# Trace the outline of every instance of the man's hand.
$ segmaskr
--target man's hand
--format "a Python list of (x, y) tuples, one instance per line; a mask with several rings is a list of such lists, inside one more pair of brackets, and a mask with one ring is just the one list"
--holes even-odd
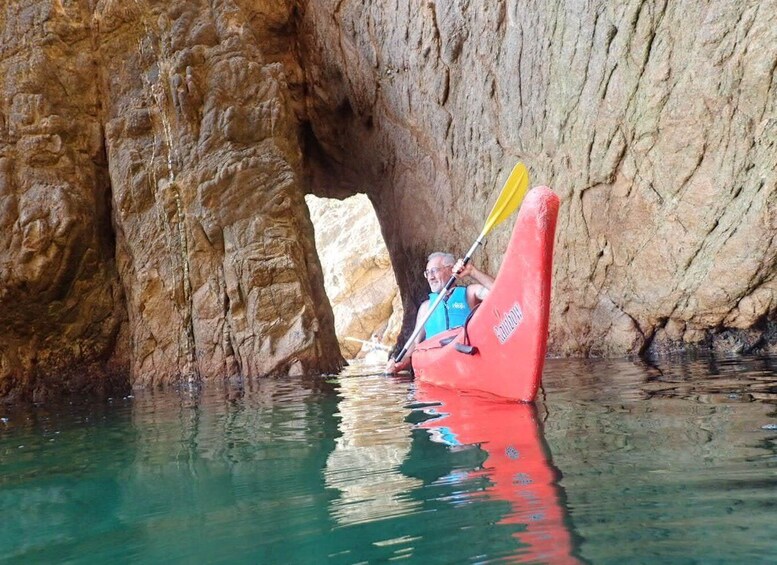
[(384, 372), (386, 374), (395, 374), (409, 369), (411, 363), (411, 359), (410, 355), (406, 355), (400, 363), (396, 363), (393, 357), (389, 359)]
[(469, 277), (478, 282), (467, 285), (467, 301), (470, 307), (473, 308), (485, 299), (488, 295), (494, 283), (494, 279), (489, 275), (481, 271), (474, 266), (472, 262), (468, 262), (465, 266), (463, 259), (459, 259), (453, 267), (453, 271), (458, 278)]
[(467, 276), (471, 276), (474, 267), (472, 263), (468, 261), (465, 266), (463, 259), (459, 259), (455, 264), (453, 268), (453, 271), (459, 278)]

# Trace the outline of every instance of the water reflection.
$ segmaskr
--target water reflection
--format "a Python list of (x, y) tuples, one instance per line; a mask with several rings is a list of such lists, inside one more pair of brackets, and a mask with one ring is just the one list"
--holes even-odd
[(410, 453), (412, 441), (411, 430), (413, 425), (406, 421), (410, 380), (396, 377), (379, 377), (369, 378), (343, 378), (339, 380), (338, 428), (341, 434), (327, 460), (324, 476), (327, 487), (337, 489), (341, 495), (331, 502), (331, 514), (338, 524), (342, 526), (377, 520), (410, 513), (421, 505), (406, 494), (418, 487), (421, 481), (401, 474), (400, 467)]
[(472, 396), (418, 382), (416, 386), (416, 400), (433, 405), (426, 410), (438, 416), (421, 424), (423, 428), (428, 429), (434, 439), (455, 449), (467, 446), (477, 446), (486, 453), (486, 458), (480, 466), (456, 477), (461, 482), (476, 475), (487, 478), (488, 484), (481, 493), (469, 493), (468, 496), (486, 496), (492, 499), (507, 501), (511, 507), (499, 524), (520, 524), (520, 530), (514, 534), (523, 546), (513, 557), (519, 562), (580, 563), (574, 552), (571, 533), (568, 528), (569, 518), (564, 507), (562, 494), (557, 484), (558, 472), (553, 466), (541, 429), (536, 408), (533, 404), (508, 403)]
[(229, 543), (228, 554), (233, 558), (262, 558), (275, 554), (305, 562), (310, 552), (307, 524), (319, 524), (316, 529), (326, 528), (326, 494), (315, 487), (337, 431), (334, 426), (335, 398), (303, 383), (267, 380), (220, 392), (177, 394), (145, 393), (134, 400), (133, 418), (140, 435), (133, 464), (122, 477), (124, 495), (123, 514), (125, 521), (136, 524), (145, 539), (134, 556), (142, 562), (164, 562), (172, 550), (177, 557), (202, 562), (224, 561), (224, 543)]
[[(2, 520), (0, 531), (0, 561), (23, 562), (61, 562), (73, 557), (77, 548), (91, 545), (83, 532), (90, 532), (91, 540), (107, 533), (113, 524), (121, 524), (122, 485), (119, 474), (132, 461), (137, 438), (133, 429), (126, 426), (129, 416), (126, 402), (118, 401), (112, 405), (89, 408), (69, 405), (47, 405), (33, 411), (20, 407), (4, 410), (0, 432), (0, 513)], [(126, 542), (131, 534), (127, 533), (112, 540), (119, 544)], [(107, 450), (112, 452), (112, 457), (106, 461), (103, 455)]]
[(624, 361), (589, 362), (551, 361), (545, 367), (545, 398), (540, 409), (548, 411), (544, 433), (554, 452), (554, 461), (564, 472), (562, 483), (576, 530), (588, 542), (581, 545), (581, 555), (595, 562), (621, 563), (639, 556), (646, 561), (683, 562), (746, 562), (749, 556), (777, 555), (777, 529), (772, 527), (774, 494), (777, 483), (777, 439), (767, 426), (777, 418), (772, 394), (777, 384), (773, 360), (737, 358), (733, 359), (688, 358), (674, 363), (649, 364)]
[(453, 392), (421, 383), (382, 376), (347, 376), (337, 379), (339, 401), (336, 414), (340, 434), (323, 471), (326, 486), (338, 493), (329, 504), (330, 515), (345, 538), (330, 535), (329, 544), (336, 550), (329, 555), (380, 562), (396, 559), (420, 559), (441, 562), (459, 562), (504, 559), (521, 562), (578, 563), (560, 491), (534, 406), (462, 397)]
[(594, 359), (584, 360), (548, 360), (543, 379), (543, 390), (574, 390), (578, 402), (617, 400), (631, 402), (656, 398), (673, 398), (706, 403), (721, 403), (758, 401), (777, 404), (777, 357), (740, 357), (690, 356), (676, 359), (664, 359), (651, 362), (643, 361)]
[(334, 446), (336, 397), (309, 383), (266, 381), (232, 389), (182, 392), (146, 391), (107, 406), (70, 406), (33, 408), (8, 414), (0, 432), (0, 511), (8, 518), (0, 531), (0, 558), (22, 562), (216, 562), (245, 559), (274, 560), (267, 556), (278, 555), (295, 562), (311, 562), (315, 537), (307, 527), (320, 532), (328, 531), (327, 494), (320, 486), (320, 471)]
[(0, 530), (0, 562), (188, 562), (327, 563), (385, 562), (397, 559), (442, 563), (512, 561), (621, 563), (770, 562), (777, 553), (775, 494), (777, 490), (777, 371), (773, 359), (692, 359), (653, 365), (623, 361), (550, 361), (546, 366), (544, 391), (536, 408), (479, 401), (417, 383), (383, 377), (334, 377), (330, 386), (319, 380), (269, 381), (189, 392), (147, 392), (102, 404), (0, 408), (0, 513), (6, 517)]
[(649, 376), (643, 386), (648, 398), (661, 397), (669, 397), (691, 399), (706, 403), (748, 402), (757, 401), (777, 403), (777, 382), (774, 377), (777, 372), (777, 362), (772, 358), (716, 357), (712, 356), (663, 362), (643, 365), (645, 371)]

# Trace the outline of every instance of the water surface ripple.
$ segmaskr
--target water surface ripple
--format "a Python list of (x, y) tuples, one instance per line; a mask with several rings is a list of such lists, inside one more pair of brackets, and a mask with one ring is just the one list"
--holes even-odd
[(777, 563), (777, 359), (741, 358), (682, 358), (658, 364), (597, 360), (549, 360), (540, 397), (533, 406), (502, 403), (424, 385), (408, 378), (371, 375), (372, 367), (352, 367), (342, 375), (289, 381), (266, 381), (194, 391), (147, 391), (99, 403), (0, 408), (0, 562), (136, 563), (141, 562), (371, 563), (398, 560), (427, 563), (508, 562), (571, 563)]

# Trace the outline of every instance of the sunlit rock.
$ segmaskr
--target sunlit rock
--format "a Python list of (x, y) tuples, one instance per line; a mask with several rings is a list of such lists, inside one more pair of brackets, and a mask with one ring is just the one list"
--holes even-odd
[[(379, 352), (396, 340), (400, 329), (396, 322), (402, 315), (395, 276), (373, 207), (367, 197), (362, 194), (344, 200), (322, 199), (311, 195), (306, 197), (316, 234), (316, 242), (324, 274), (325, 287), (334, 312), (336, 333), (343, 353), (350, 358), (375, 351)], [(370, 358), (378, 358), (378, 353), (373, 353)], [(370, 345), (374, 337), (376, 345)]]

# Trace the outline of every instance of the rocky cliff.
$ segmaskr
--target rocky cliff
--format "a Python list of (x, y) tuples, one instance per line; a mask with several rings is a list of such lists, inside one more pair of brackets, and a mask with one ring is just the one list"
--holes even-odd
[[(209, 2), (8, 0), (0, 16), (0, 396), (126, 383), (137, 385), (336, 369), (341, 362), (303, 193), (340, 197), (366, 192), (376, 208), (410, 321), (425, 283), (420, 273), (426, 253), (441, 248), (462, 254), (476, 236), (504, 177), (517, 159), (527, 163), (535, 183), (552, 185), (563, 198), (557, 242), (550, 351), (561, 354), (619, 354), (711, 342), (735, 351), (768, 345), (777, 310), (777, 213), (776, 12), (773, 3), (559, 2), (552, 4), (456, 1), (394, 4), (373, 0), (220, 0)], [(495, 273), (510, 229), (495, 229), (477, 262)]]
[[(319, 0), (307, 2), (300, 26), (312, 133), (307, 152), (316, 166), (319, 192), (365, 190), (375, 203), (410, 319), (424, 283), (419, 273), (426, 252), (444, 247), (462, 255), (476, 237), (505, 176), (517, 159), (527, 163), (535, 183), (553, 186), (562, 198), (555, 260), (550, 349), (555, 354), (618, 354), (681, 349), (690, 344), (713, 345), (724, 350), (745, 351), (774, 345), (777, 304), (777, 172), (773, 166), (777, 159), (777, 11), (773, 2), (709, 3), (629, 2), (560, 2), (545, 4), (504, 1), (485, 3), (465, 0), (402, 5), (377, 1), (353, 2)], [(478, 260), (495, 273), (510, 229), (495, 231)]]
[(0, 76), (4, 77), (0, 121), (0, 220), (3, 224), (0, 268), (0, 395), (22, 393), (40, 396), (47, 389), (99, 382), (109, 374), (137, 386), (203, 380), (238, 374), (251, 376), (337, 369), (341, 362), (313, 238), (313, 230), (303, 201), (305, 176), (291, 92), (298, 69), (292, 58), (293, 5), (282, 2), (67, 2), (21, 0), (8, 2), (0, 18), (3, 36), (0, 52)]

